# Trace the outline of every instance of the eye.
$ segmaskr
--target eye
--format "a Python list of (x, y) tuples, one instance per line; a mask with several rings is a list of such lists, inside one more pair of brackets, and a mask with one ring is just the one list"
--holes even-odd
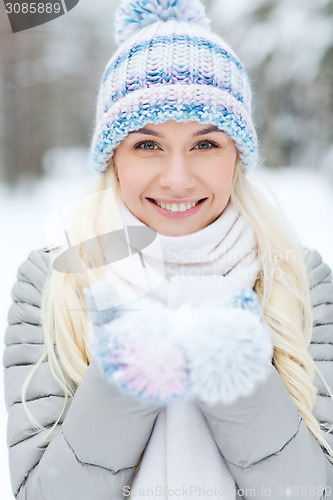
[(204, 140), (197, 143), (195, 147), (199, 146), (200, 151), (201, 150), (205, 150), (209, 149), (218, 148), (219, 146), (214, 142), (206, 140)]
[[(155, 150), (154, 146), (158, 146), (157, 145), (154, 141), (143, 141), (141, 142), (136, 144), (133, 149), (138, 149), (151, 151), (149, 150)], [(144, 147), (141, 147), (142, 146)]]

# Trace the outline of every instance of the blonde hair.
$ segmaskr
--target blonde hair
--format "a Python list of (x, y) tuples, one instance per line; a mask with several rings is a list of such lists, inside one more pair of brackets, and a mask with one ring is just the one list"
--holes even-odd
[[(245, 174), (237, 159), (233, 181), (231, 199), (237, 211), (247, 219), (256, 232), (262, 267), (255, 284), (255, 290), (260, 301), (265, 319), (271, 330), (274, 349), (273, 363), (310, 431), (332, 457), (333, 450), (324, 437), (319, 423), (312, 412), (317, 391), (313, 383), (314, 375), (316, 370), (332, 398), (332, 394), (308, 350), (312, 335), (313, 322), (308, 280), (304, 260), (294, 234), (276, 200), (276, 207), (254, 183), (266, 188), (266, 193), (271, 192), (262, 180), (252, 174)], [(91, 286), (91, 282), (103, 278), (103, 269), (100, 265), (103, 252), (100, 242), (92, 246), (80, 246), (74, 247), (72, 257), (89, 270), (90, 279), (86, 273), (61, 273), (52, 268), (43, 289), (41, 307), (45, 344), (45, 351), (26, 380), (22, 389), (22, 400), (31, 421), (37, 430), (46, 430), (32, 416), (25, 403), (25, 395), (28, 384), (41, 363), (47, 359), (53, 376), (64, 392), (65, 397), (63, 411), (49, 432), (46, 439), (60, 421), (68, 401), (74, 394), (92, 357), (87, 340), (87, 324), (89, 319), (82, 288)], [(72, 219), (69, 234), (79, 243), (117, 229), (119, 223), (114, 203), (121, 194), (115, 173), (112, 159), (107, 170), (101, 177), (93, 197), (85, 199)]]

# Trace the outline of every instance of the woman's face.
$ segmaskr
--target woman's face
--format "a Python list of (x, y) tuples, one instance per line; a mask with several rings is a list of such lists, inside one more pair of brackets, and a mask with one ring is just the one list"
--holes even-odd
[[(159, 233), (168, 236), (178, 236), (193, 233), (212, 223), (222, 212), (229, 201), (237, 153), (233, 140), (213, 126), (200, 124), (194, 121), (184, 123), (171, 120), (161, 124), (149, 124), (139, 131), (131, 132), (116, 149), (114, 156), (115, 171), (120, 183), (121, 197), (128, 208), (139, 220)], [(159, 207), (156, 202), (162, 203)], [(196, 205), (190, 208), (195, 201)]]

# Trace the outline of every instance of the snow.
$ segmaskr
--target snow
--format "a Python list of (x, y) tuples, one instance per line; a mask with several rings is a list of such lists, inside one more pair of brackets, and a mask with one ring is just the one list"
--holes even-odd
[[(0, 313), (1, 332), (5, 332), (7, 324), (7, 315), (11, 302), (10, 292), (15, 281), (18, 266), (24, 261), (31, 250), (48, 244), (47, 229), (50, 219), (50, 215), (71, 201), (85, 194), (98, 181), (98, 175), (90, 170), (87, 160), (87, 150), (78, 148), (67, 150), (56, 149), (49, 151), (44, 160), (46, 174), (43, 179), (35, 183), (25, 180), (14, 190), (0, 184), (0, 229), (4, 236), (0, 252), (0, 256), (3, 263), (0, 290), (0, 298), (2, 306)], [(265, 180), (276, 193), (283, 209), (304, 245), (318, 250), (327, 264), (333, 267), (333, 205), (332, 186), (325, 177), (309, 169), (291, 167), (272, 170), (264, 169), (257, 170), (256, 174)], [(2, 476), (1, 495), (2, 500), (12, 499), (8, 469), (7, 448), (5, 439), (6, 421), (7, 416), (4, 404), (3, 386), (1, 383), (0, 396), (1, 405), (0, 416), (0, 465), (3, 472)], [(1, 343), (0, 352), (2, 357), (3, 343)]]
[(214, 28), (218, 30), (222, 36), (226, 32), (232, 41), (232, 46), (238, 47), (237, 52), (248, 67), (256, 68), (271, 56), (275, 62), (269, 66), (277, 69), (270, 82), (271, 87), (277, 87), (285, 81), (295, 78), (305, 83), (310, 83), (316, 78), (323, 55), (332, 42), (332, 18), (324, 13), (328, 8), (328, 0), (310, 1), (305, 3), (301, 0), (282, 0), (278, 2), (267, 2), (263, 0), (254, 0), (250, 2), (243, 0), (236, 2), (232, 0), (215, 0), (209, 9), (209, 16), (213, 21)]

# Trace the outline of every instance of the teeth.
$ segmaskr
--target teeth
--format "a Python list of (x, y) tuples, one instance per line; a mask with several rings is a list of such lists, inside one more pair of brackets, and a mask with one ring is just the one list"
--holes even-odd
[(172, 204), (160, 202), (154, 200), (156, 204), (165, 209), (169, 211), (176, 212), (183, 212), (189, 209), (198, 204), (198, 202), (184, 203), (179, 204), (173, 203)]

